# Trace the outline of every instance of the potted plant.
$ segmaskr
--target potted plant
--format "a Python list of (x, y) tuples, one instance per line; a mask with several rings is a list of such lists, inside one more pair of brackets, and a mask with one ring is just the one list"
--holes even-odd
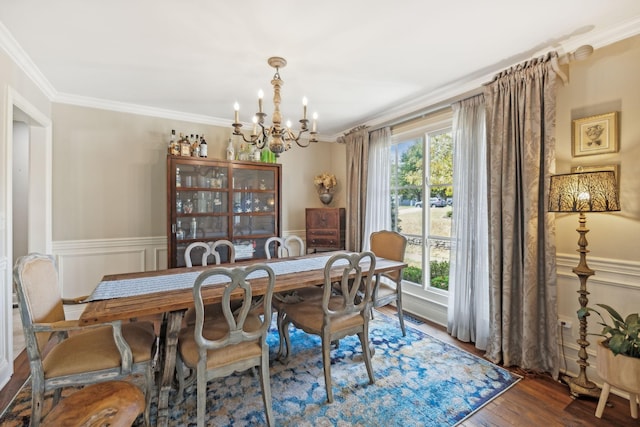
[(611, 386), (629, 393), (631, 414), (632, 418), (638, 418), (638, 398), (640, 394), (640, 317), (638, 313), (630, 314), (624, 318), (613, 308), (605, 304), (595, 304), (608, 312), (613, 324), (609, 324), (597, 310), (588, 307), (582, 308), (578, 311), (578, 318), (582, 318), (590, 311), (595, 312), (603, 321), (599, 323), (603, 326), (602, 334), (596, 334), (606, 338), (598, 342), (597, 351), (597, 373), (603, 379), (604, 383), (596, 411), (596, 417), (600, 418), (604, 409)]

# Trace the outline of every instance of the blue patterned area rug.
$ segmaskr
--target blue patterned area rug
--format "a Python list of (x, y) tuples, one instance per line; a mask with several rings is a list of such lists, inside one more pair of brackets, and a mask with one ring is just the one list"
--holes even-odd
[[(407, 324), (407, 337), (402, 337), (397, 318), (377, 313), (370, 326), (370, 340), (376, 350), (372, 360), (376, 383), (369, 386), (358, 337), (349, 337), (341, 340), (338, 348), (331, 352), (334, 400), (333, 404), (327, 404), (319, 339), (292, 328), (292, 354), (287, 362), (283, 363), (274, 359), (279, 340), (274, 329), (269, 337), (272, 360), (270, 368), (273, 410), (277, 426), (455, 426), (516, 383), (520, 378), (506, 370), (485, 360), (432, 337)], [(208, 382), (207, 402), (208, 426), (246, 426), (265, 425), (262, 397), (257, 377), (249, 371)], [(170, 396), (171, 426), (195, 425), (196, 413), (195, 384), (185, 390), (185, 396), (178, 399), (174, 391)], [(27, 426), (30, 392), (27, 384), (0, 420), (0, 426)], [(152, 402), (152, 424), (155, 425), (155, 398)], [(143, 425), (140, 416), (135, 425)]]

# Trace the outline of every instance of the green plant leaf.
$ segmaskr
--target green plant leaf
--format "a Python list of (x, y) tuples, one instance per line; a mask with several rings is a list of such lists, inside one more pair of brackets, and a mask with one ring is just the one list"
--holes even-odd
[(616, 310), (609, 306), (605, 304), (595, 304), (607, 310), (608, 312), (614, 320), (614, 321), (623, 322), (623, 318), (622, 317)]

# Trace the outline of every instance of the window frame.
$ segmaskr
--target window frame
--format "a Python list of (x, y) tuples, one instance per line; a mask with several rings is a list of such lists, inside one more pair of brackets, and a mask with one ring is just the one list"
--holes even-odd
[[(429, 239), (436, 238), (440, 240), (444, 238), (451, 241), (451, 237), (430, 235), (430, 205), (426, 204), (430, 196), (431, 186), (427, 186), (429, 175), (428, 164), (427, 160), (430, 156), (428, 142), (430, 135), (438, 134), (452, 131), (453, 121), (453, 113), (450, 108), (436, 113), (406, 122), (392, 128), (392, 145), (397, 145), (410, 139), (422, 138), (424, 163), (423, 170), (422, 197), (423, 204), (422, 215), (422, 262), (423, 284), (403, 280), (403, 293), (422, 299), (427, 299), (446, 309), (449, 291), (431, 286), (431, 280), (427, 280), (430, 276), (429, 248), (428, 247)], [(438, 184), (437, 186), (449, 186), (453, 187), (453, 182), (446, 184)], [(425, 227), (429, 227), (429, 232), (425, 232)], [(396, 206), (396, 216), (399, 207)], [(455, 250), (451, 247), (451, 251)]]

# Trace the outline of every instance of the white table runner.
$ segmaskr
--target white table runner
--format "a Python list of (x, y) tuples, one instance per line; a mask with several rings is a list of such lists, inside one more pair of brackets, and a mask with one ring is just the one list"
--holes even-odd
[[(196, 271), (177, 274), (170, 274), (161, 276), (147, 277), (107, 281), (101, 281), (91, 295), (85, 302), (109, 299), (136, 296), (159, 292), (192, 288), (197, 276), (203, 271)], [(273, 270), (276, 276), (319, 269), (323, 269), (330, 257), (330, 256), (315, 257), (267, 263)], [(228, 279), (222, 276), (212, 276), (204, 284), (209, 285), (228, 282)], [(266, 273), (262, 271), (257, 271), (250, 274), (248, 278), (266, 277)], [(335, 265), (342, 265), (347, 264), (347, 260), (341, 260)]]

